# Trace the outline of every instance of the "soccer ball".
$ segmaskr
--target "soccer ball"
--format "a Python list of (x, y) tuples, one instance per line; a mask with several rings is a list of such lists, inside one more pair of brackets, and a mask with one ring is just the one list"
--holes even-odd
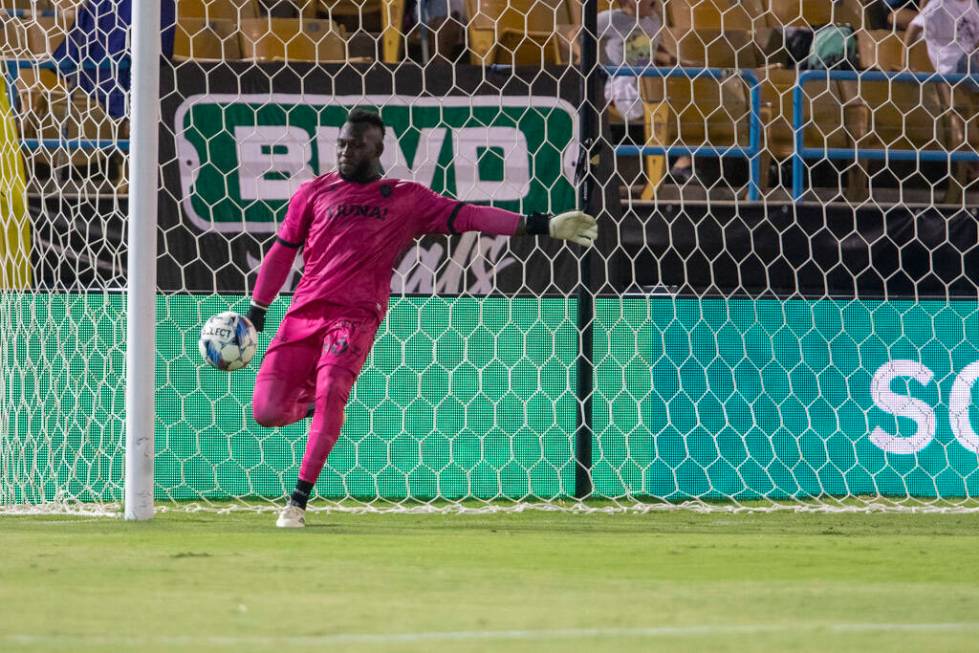
[(199, 349), (202, 356), (210, 365), (220, 370), (231, 371), (239, 369), (247, 365), (255, 355), (257, 348), (257, 333), (253, 325), (247, 318), (232, 311), (226, 311), (210, 317), (202, 328), (199, 343)]

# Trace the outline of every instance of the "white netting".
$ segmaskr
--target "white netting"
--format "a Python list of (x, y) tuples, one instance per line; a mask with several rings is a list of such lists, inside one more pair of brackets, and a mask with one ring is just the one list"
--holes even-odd
[[(598, 3), (597, 65), (582, 65), (582, 6), (571, 0), (181, 0), (163, 3), (156, 454), (156, 499), (199, 508), (268, 508), (292, 491), (309, 423), (264, 430), (251, 419), (251, 391), (257, 366), (229, 375), (204, 367), (196, 349), (197, 332), (206, 317), (229, 308), (244, 310), (258, 264), (297, 184), (333, 168), (337, 131), (351, 107), (377, 108), (388, 125), (384, 169), (460, 199), (524, 211), (558, 211), (578, 205), (584, 182), (602, 227), (585, 292), (577, 247), (481, 235), (422, 239), (398, 261), (390, 313), (349, 403), (343, 433), (318, 483), (313, 505), (347, 510), (652, 509), (973, 509), (979, 489), (979, 439), (970, 419), (978, 353), (976, 309), (975, 118), (979, 105), (968, 56), (979, 42), (979, 8), (967, 2), (932, 0), (920, 17), (882, 2), (686, 0)], [(125, 246), (129, 1), (0, 1), (9, 114), (0, 143), (3, 181), (0, 317), (0, 510), (111, 509), (122, 498), (125, 322)], [(599, 123), (589, 181), (581, 182), (580, 130), (590, 108)], [(298, 267), (271, 312), (261, 351), (280, 320), (302, 271)], [(590, 473), (582, 475), (580, 413), (591, 410)], [(592, 392), (583, 398), (577, 371), (592, 361)], [(590, 71), (602, 73), (592, 99), (579, 86)]]

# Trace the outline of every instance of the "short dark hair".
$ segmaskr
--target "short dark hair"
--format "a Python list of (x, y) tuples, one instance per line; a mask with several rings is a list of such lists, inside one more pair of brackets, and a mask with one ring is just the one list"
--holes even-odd
[(385, 135), (385, 125), (380, 115), (374, 112), (359, 108), (355, 108), (349, 112), (345, 122), (357, 125), (370, 125), (378, 128), (381, 131), (382, 139)]

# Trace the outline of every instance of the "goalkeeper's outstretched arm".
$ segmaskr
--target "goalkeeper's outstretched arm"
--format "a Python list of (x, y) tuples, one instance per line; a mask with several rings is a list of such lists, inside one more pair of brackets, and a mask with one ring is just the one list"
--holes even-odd
[(450, 230), (459, 233), (470, 231), (514, 236), (525, 235), (546, 235), (559, 240), (565, 240), (584, 246), (591, 246), (598, 235), (598, 227), (595, 218), (583, 212), (575, 210), (555, 215), (536, 213), (525, 216), (494, 207), (467, 205), (459, 205), (449, 221)]

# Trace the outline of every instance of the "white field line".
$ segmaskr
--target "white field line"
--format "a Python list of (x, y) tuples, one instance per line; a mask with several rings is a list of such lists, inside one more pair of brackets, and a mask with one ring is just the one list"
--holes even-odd
[(25, 646), (44, 645), (127, 646), (132, 647), (149, 646), (199, 647), (203, 645), (214, 647), (259, 646), (323, 646), (345, 644), (383, 645), (387, 644), (459, 641), (542, 640), (588, 638), (691, 638), (695, 637), (752, 635), (790, 632), (825, 633), (837, 635), (873, 632), (955, 632), (979, 630), (979, 622), (947, 622), (943, 623), (870, 623), (699, 625), (670, 627), (515, 630), (459, 631), (376, 634), (365, 633), (303, 636), (156, 636), (140, 637), (96, 635), (34, 635), (22, 634), (0, 635), (0, 643)]
[(94, 523), (105, 523), (105, 517), (96, 517), (94, 518), (62, 519), (39, 519), (31, 521), (31, 525), (43, 526), (46, 525), (70, 525)]

